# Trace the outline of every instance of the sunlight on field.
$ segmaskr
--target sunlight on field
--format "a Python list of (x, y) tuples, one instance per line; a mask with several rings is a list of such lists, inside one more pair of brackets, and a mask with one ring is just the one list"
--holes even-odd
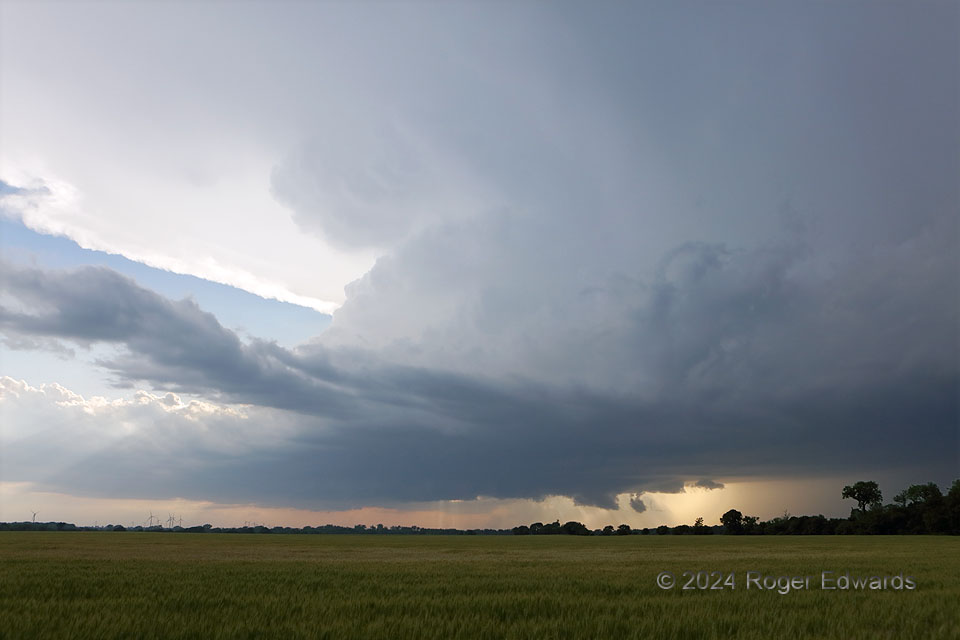
[[(960, 539), (944, 537), (735, 537), (639, 536), (582, 538), (573, 536), (485, 537), (463, 536), (180, 535), (140, 533), (24, 533), (0, 532), (0, 638), (162, 638), (601, 638), (958, 638), (960, 631), (955, 605), (960, 599)], [(917, 583), (916, 590), (822, 590), (818, 579), (822, 570), (859, 575), (911, 575)], [(655, 582), (660, 571), (702, 571), (734, 572), (737, 585), (720, 590), (660, 589)], [(746, 589), (745, 578), (749, 570), (772, 576), (816, 575), (816, 587), (780, 594), (775, 590)]]

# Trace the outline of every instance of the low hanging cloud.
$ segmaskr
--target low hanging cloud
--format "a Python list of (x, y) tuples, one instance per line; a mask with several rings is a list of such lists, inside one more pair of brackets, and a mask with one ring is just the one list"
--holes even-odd
[(708, 490), (714, 490), (723, 489), (725, 485), (722, 483), (718, 482), (708, 479), (701, 479), (689, 485), (696, 488), (700, 488)]

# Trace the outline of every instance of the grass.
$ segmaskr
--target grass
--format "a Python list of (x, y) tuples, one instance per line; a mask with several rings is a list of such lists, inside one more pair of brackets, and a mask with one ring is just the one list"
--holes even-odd
[[(488, 638), (697, 638), (868, 638), (913, 639), (960, 638), (960, 539), (947, 537), (772, 537), (692, 536), (566, 537), (381, 536), (4, 532), (0, 533), (0, 638), (406, 638), (427, 639)], [(826, 591), (819, 589), (821, 570), (855, 575), (912, 575), (918, 587), (911, 591)], [(736, 572), (735, 590), (661, 590), (654, 582), (659, 571), (701, 570)], [(772, 575), (815, 575), (810, 588), (785, 594), (745, 588), (748, 569)]]

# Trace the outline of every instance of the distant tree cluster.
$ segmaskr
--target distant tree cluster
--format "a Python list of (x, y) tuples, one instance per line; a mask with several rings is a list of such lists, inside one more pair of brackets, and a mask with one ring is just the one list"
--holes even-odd
[(535, 522), (528, 526), (522, 525), (516, 527), (511, 531), (515, 535), (579, 535), (588, 536), (594, 533), (583, 524), (579, 522), (571, 521), (561, 525), (558, 521), (548, 524), (544, 524), (540, 522)]
[(893, 504), (884, 504), (879, 485), (873, 481), (862, 481), (843, 487), (841, 494), (842, 498), (857, 501), (857, 507), (851, 510), (849, 518), (827, 518), (822, 515), (812, 516), (792, 516), (788, 514), (761, 523), (756, 517), (745, 516), (735, 509), (728, 510), (720, 519), (724, 533), (735, 535), (750, 534), (785, 535), (880, 534), (884, 535), (907, 534), (945, 534), (960, 535), (960, 480), (955, 480), (947, 494), (943, 494), (935, 483), (912, 485), (895, 496)]
[(960, 478), (954, 482), (945, 496), (935, 483), (912, 485), (896, 495), (892, 504), (883, 504), (880, 490), (875, 482), (859, 482), (844, 489), (843, 497), (857, 500), (858, 507), (852, 510), (850, 517), (836, 533), (875, 534), (960, 534)]
[(80, 527), (74, 524), (62, 522), (14, 522), (10, 523), (4, 522), (0, 524), (0, 531), (80, 531), (94, 529), (90, 527)]

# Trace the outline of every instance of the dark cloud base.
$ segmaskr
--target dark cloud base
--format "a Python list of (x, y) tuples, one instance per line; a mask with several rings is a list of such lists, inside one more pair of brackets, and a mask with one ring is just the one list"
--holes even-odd
[[(716, 489), (720, 484), (702, 478), (864, 473), (882, 469), (922, 469), (925, 473), (949, 475), (957, 469), (958, 373), (951, 354), (956, 352), (956, 336), (906, 333), (915, 343), (892, 342), (885, 351), (869, 352), (872, 365), (851, 360), (871, 337), (869, 330), (848, 334), (843, 352), (819, 354), (819, 368), (810, 367), (808, 350), (817, 338), (798, 331), (764, 359), (722, 362), (711, 376), (663, 387), (654, 397), (613, 395), (518, 380), (503, 380), (379, 362), (373, 352), (331, 350), (318, 344), (291, 351), (261, 340), (245, 343), (189, 300), (174, 303), (105, 268), (89, 268), (60, 272), (3, 266), (4, 289), (21, 303), (21, 311), (2, 310), (0, 323), (7, 334), (88, 343), (103, 341), (124, 345), (128, 355), (100, 363), (124, 381), (207, 393), (217, 398), (295, 412), (299, 435), (240, 457), (183, 451), (189, 464), (178, 464), (178, 451), (168, 452), (164, 466), (149, 463), (156, 454), (151, 441), (128, 437), (75, 468), (47, 477), (48, 487), (102, 495), (166, 496), (332, 508), (477, 497), (524, 498), (565, 495), (582, 504), (613, 507), (616, 494), (696, 486)], [(906, 353), (932, 354), (919, 347), (935, 337), (946, 356), (908, 359)], [(770, 370), (763, 385), (749, 368), (775, 362), (787, 370)], [(15, 466), (26, 474), (27, 460)]]

